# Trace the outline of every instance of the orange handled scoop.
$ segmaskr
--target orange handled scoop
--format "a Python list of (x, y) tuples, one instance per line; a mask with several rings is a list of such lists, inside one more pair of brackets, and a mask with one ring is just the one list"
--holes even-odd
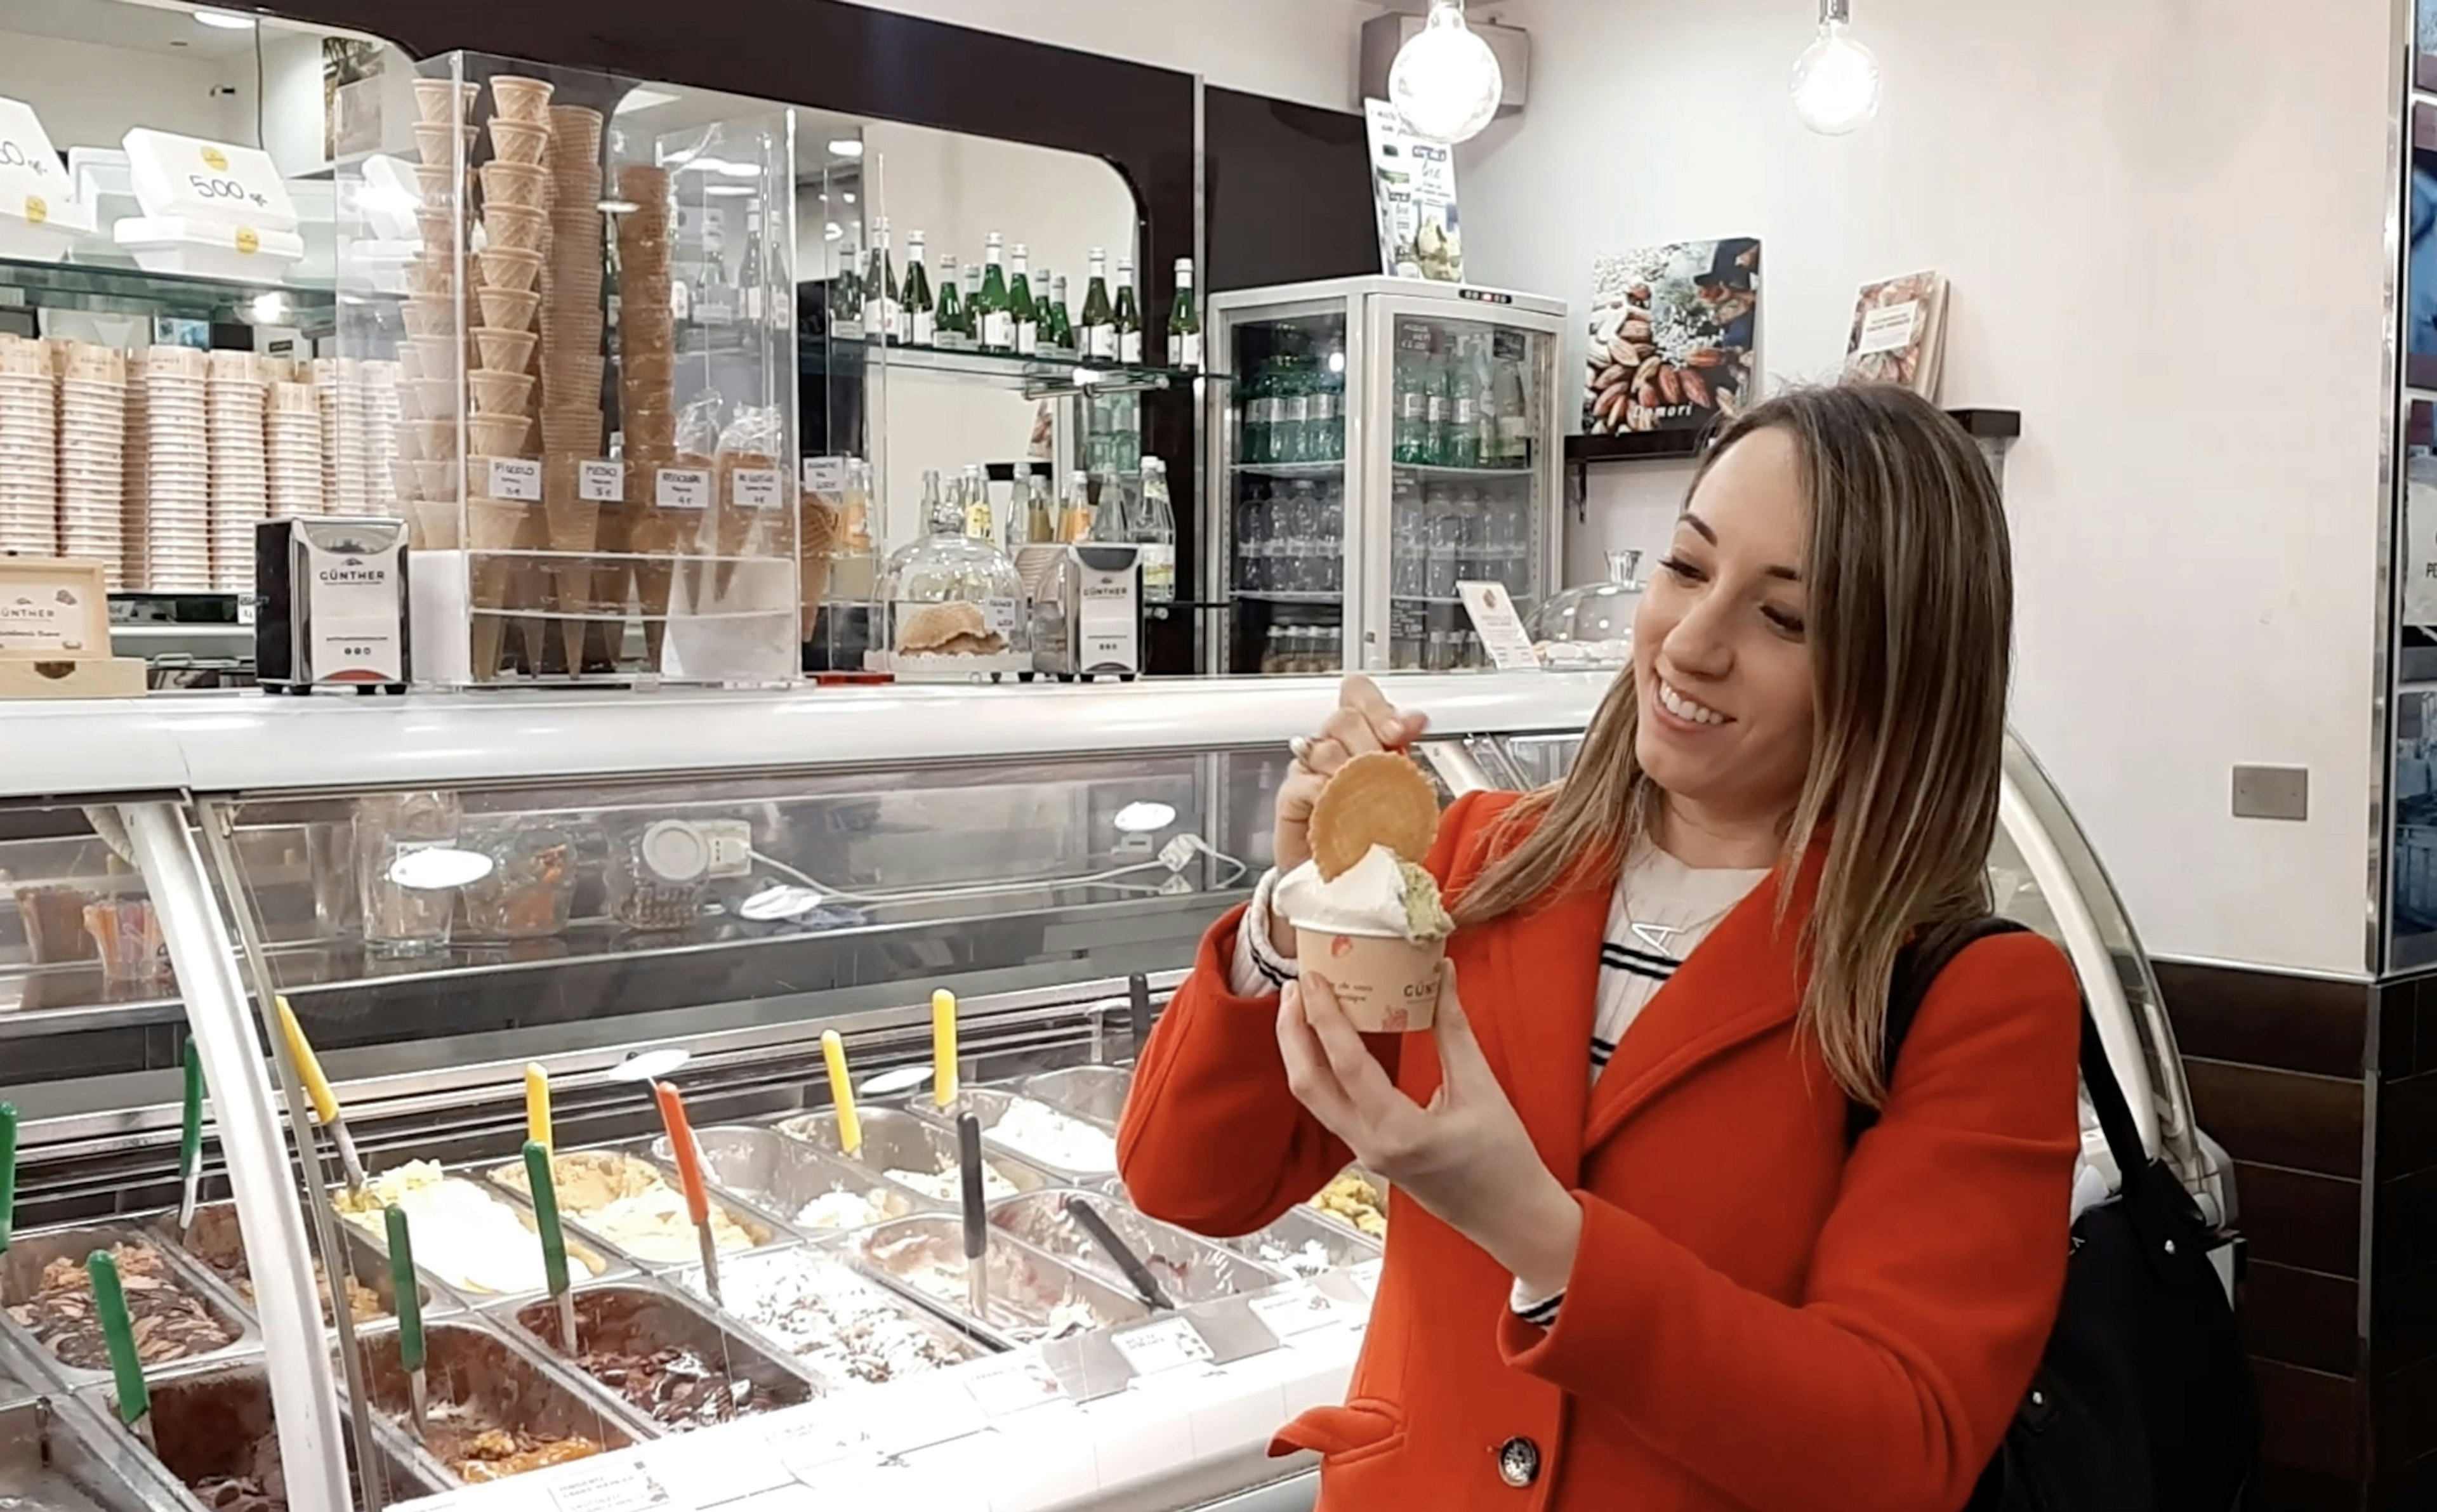
[(710, 1221), (710, 1200), (700, 1155), (680, 1094), (672, 1083), (664, 1081), (655, 1084), (655, 1095), (677, 1169), (689, 1213), (696, 1227), (705, 1274), (705, 1289), (715, 1303), (723, 1301), (719, 1283), (716, 1239)]

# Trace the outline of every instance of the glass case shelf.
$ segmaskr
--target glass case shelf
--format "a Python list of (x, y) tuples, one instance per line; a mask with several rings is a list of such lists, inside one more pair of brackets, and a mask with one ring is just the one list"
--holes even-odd
[(267, 292), (286, 295), (289, 307), (279, 322), (309, 329), (334, 324), (335, 291), (328, 283), (246, 282), (148, 271), (131, 265), (40, 262), (0, 258), (0, 288), (13, 288), (36, 296), (28, 303), (94, 313), (160, 315), (227, 322), (247, 319), (253, 303)]
[(1198, 380), (1228, 381), (1223, 374), (1145, 365), (1128, 365), (928, 347), (874, 347), (866, 341), (833, 340), (825, 347), (808, 341), (802, 348), (802, 372), (818, 374), (858, 375), (873, 368), (1022, 390), (1027, 397), (1066, 396), (1087, 391), (1126, 392), (1186, 388)]
[(1234, 471), (1244, 475), (1282, 478), (1332, 478), (1342, 474), (1346, 464), (1341, 459), (1316, 461), (1284, 462), (1246, 462), (1235, 464)]

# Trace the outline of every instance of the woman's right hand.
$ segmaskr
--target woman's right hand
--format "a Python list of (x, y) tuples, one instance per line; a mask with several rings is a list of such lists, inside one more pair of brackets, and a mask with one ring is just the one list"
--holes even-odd
[[(1314, 803), (1333, 774), (1357, 756), (1387, 750), (1402, 750), (1419, 738), (1427, 724), (1427, 716), (1396, 709), (1368, 676), (1350, 675), (1341, 682), (1339, 704), (1293, 763), (1276, 796), (1273, 854), (1280, 872), (1290, 870), (1309, 858), (1308, 825)], [(1290, 937), (1283, 947), (1291, 954)]]

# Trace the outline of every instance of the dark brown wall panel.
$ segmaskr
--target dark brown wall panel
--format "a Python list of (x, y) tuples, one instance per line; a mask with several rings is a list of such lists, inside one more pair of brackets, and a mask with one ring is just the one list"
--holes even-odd
[(2163, 961), (2153, 965), (2183, 1054), (2331, 1076), (2356, 1077), (2362, 1071), (2371, 989), (2364, 983), (2241, 970), (2230, 967)]
[(2360, 1469), (2360, 1416), (2355, 1379), (2254, 1358), (2252, 1364), (2263, 1418), (2262, 1460), (2268, 1465), (2345, 1479), (2357, 1478)]
[(2264, 1262), (2254, 1258), (2249, 1266), (2242, 1295), (2241, 1326), (2245, 1347), (2253, 1356), (2348, 1377), (2359, 1369), (2358, 1283), (2350, 1278)]
[(2199, 1122), (2237, 1159), (2290, 1167), (2329, 1175), (2357, 1176), (2362, 1158), (2362, 1089), (2359, 1082), (2188, 1057), (2185, 1066)]
[(2396, 1177), (2437, 1166), (2437, 1070), (2386, 1080), (2380, 1089), (2378, 1167), (2380, 1177)]
[(2253, 1259), (2350, 1277), (2359, 1275), (2360, 1182), (2341, 1177), (2237, 1161), (2235, 1172), (2241, 1228), (2248, 1239)]
[(1380, 272), (1364, 118), (1214, 87), (1205, 92), (1204, 129), (1209, 287), (1220, 291)]

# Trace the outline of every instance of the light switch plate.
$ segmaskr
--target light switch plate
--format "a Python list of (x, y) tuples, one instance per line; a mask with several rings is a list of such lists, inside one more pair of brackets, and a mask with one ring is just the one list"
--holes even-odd
[(2235, 817), (2291, 821), (2306, 821), (2308, 805), (2308, 773), (2306, 768), (2254, 766), (2236, 766), (2233, 769), (2232, 811)]

